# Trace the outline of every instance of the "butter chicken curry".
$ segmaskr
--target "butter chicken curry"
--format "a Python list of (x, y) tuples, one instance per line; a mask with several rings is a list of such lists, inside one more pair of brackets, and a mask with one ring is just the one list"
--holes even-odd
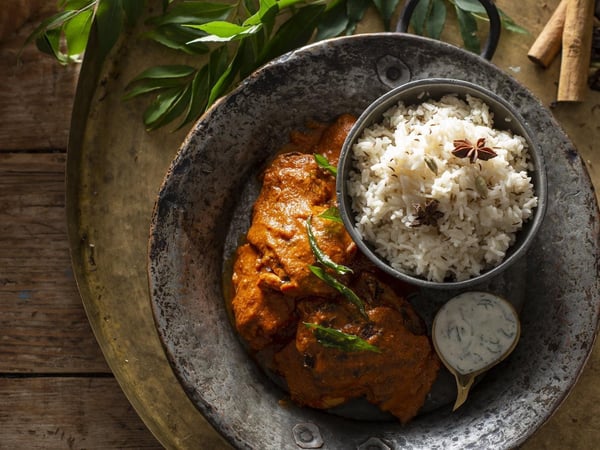
[[(232, 310), (236, 328), (248, 347), (267, 368), (284, 379), (293, 401), (301, 405), (325, 409), (362, 397), (405, 423), (418, 413), (436, 378), (440, 364), (422, 321), (406, 298), (411, 288), (397, 280), (391, 279), (362, 257), (341, 222), (324, 217), (322, 213), (336, 207), (335, 176), (316, 162), (315, 155), (322, 155), (333, 167), (337, 164), (342, 144), (355, 119), (344, 114), (331, 125), (311, 124), (309, 132), (292, 132), (291, 141), (264, 171), (261, 191), (253, 209), (252, 221), (245, 243), (238, 248), (234, 261)], [(337, 289), (313, 273), (309, 267), (319, 265), (306, 230), (308, 220), (311, 225), (313, 237), (320, 250), (336, 263), (349, 267), (353, 272), (340, 275), (325, 267), (324, 271), (359, 298), (363, 307), (359, 308)], [(361, 341), (365, 346), (359, 348), (328, 341), (327, 336), (342, 336), (343, 340)]]

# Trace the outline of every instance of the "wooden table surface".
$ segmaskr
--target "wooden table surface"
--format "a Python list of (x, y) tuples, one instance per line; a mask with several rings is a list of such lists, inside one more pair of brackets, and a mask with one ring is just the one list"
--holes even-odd
[(65, 163), (71, 111), (79, 70), (76, 65), (63, 68), (51, 59), (43, 56), (32, 45), (26, 48), (18, 66), (16, 57), (27, 35), (40, 20), (35, 17), (15, 32), (0, 37), (0, 449), (162, 448), (129, 404), (105, 361), (87, 320), (72, 272), (66, 232), (65, 205)]
[[(13, 31), (0, 36), (0, 449), (162, 448), (127, 401), (106, 363), (89, 326), (72, 273), (66, 232), (64, 186), (66, 152), (71, 110), (78, 74), (78, 66), (62, 67), (30, 46), (25, 49), (20, 64), (16, 64), (18, 51), (39, 17)], [(523, 448), (532, 449), (591, 449), (600, 439), (600, 349), (596, 345), (589, 362), (573, 392), (553, 417)]]

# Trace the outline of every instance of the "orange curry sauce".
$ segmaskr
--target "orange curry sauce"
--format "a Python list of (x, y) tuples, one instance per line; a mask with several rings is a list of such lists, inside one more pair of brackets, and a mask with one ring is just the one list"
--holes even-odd
[[(232, 281), (234, 291), (232, 307), (236, 328), (248, 346), (268, 368), (286, 381), (292, 400), (301, 405), (324, 409), (336, 406), (355, 398), (363, 397), (384, 411), (388, 411), (405, 424), (418, 413), (436, 378), (440, 364), (422, 321), (405, 297), (412, 290), (406, 285), (383, 274), (360, 254), (342, 224), (318, 216), (324, 211), (336, 205), (335, 180), (333, 175), (316, 164), (313, 154), (323, 154), (333, 166), (337, 164), (342, 144), (356, 118), (344, 114), (331, 125), (311, 124), (309, 132), (292, 132), (290, 143), (264, 171), (261, 191), (253, 209), (252, 223), (245, 243), (238, 248), (234, 261)], [(337, 277), (363, 300), (368, 318), (360, 314), (356, 306), (309, 271), (308, 266), (317, 263), (309, 245), (305, 222), (311, 216), (313, 232), (320, 248), (334, 261), (352, 268), (353, 274)], [(349, 351), (322, 345), (305, 323), (313, 323), (360, 337), (381, 351)]]

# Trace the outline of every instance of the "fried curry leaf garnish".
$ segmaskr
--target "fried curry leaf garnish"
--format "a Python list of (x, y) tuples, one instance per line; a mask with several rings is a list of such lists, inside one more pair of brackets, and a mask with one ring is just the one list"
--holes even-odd
[(312, 330), (318, 342), (325, 347), (335, 348), (346, 352), (369, 351), (379, 353), (381, 353), (381, 349), (369, 343), (365, 340), (355, 335), (349, 334), (335, 329), (312, 323), (302, 322), (306, 327)]
[(311, 250), (318, 262), (319, 262), (324, 266), (329, 268), (333, 270), (337, 273), (341, 275), (348, 274), (354, 272), (350, 268), (344, 265), (334, 262), (319, 246), (314, 235), (311, 222), (313, 216), (309, 216), (309, 217), (306, 221), (306, 227), (309, 243)]
[(324, 269), (318, 266), (309, 265), (309, 270), (320, 279), (343, 295), (352, 303), (357, 307), (361, 314), (366, 318), (368, 318), (367, 314), (366, 314), (364, 302), (356, 295), (356, 293), (332, 276), (327, 273)]
[(330, 207), (325, 211), (321, 213), (318, 217), (333, 221), (337, 223), (343, 224), (343, 220), (342, 219), (338, 208), (336, 207)]
[(314, 154), (314, 158), (318, 166), (328, 171), (335, 176), (337, 176), (337, 168), (331, 164), (330, 163), (326, 157), (320, 154)]

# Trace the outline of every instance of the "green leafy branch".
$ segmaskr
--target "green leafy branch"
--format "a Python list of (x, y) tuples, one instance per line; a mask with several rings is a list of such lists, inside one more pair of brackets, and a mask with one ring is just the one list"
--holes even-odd
[[(174, 51), (204, 58), (200, 66), (167, 65), (151, 67), (141, 72), (127, 86), (124, 99), (128, 100), (140, 97), (150, 97), (150, 101), (142, 117), (147, 130), (153, 130), (179, 120), (178, 129), (198, 118), (215, 100), (229, 91), (241, 80), (268, 61), (309, 42), (355, 33), (357, 24), (362, 20), (367, 9), (371, 8), (379, 15), (386, 30), (390, 30), (392, 20), (401, 0), (240, 0), (236, 3), (195, 0), (176, 1), (161, 0), (162, 8), (158, 15), (146, 19), (142, 36)], [(95, 33), (98, 57), (104, 59), (118, 39), (125, 26), (135, 24), (147, 9), (145, 0), (60, 0), (58, 6), (60, 11), (42, 22), (27, 39), (26, 44), (34, 41), (39, 50), (52, 56), (62, 64), (81, 61), (88, 44), (91, 33)], [(411, 24), (415, 33), (439, 39), (446, 18), (447, 2), (455, 8), (465, 48), (478, 52), (477, 21), (486, 19), (485, 11), (477, 0), (421, 0), (414, 13)], [(505, 29), (516, 32), (526, 32), (500, 11)]]
[[(336, 0), (328, 2), (321, 0), (259, 0), (258, 3), (247, 0), (239, 3), (228, 4), (193, 1), (171, 4), (162, 15), (148, 19), (147, 24), (153, 28), (144, 36), (175, 50), (183, 51), (188, 54), (209, 54), (207, 63), (197, 68), (189, 66), (184, 70), (179, 66), (168, 65), (150, 69), (140, 74), (127, 87), (126, 100), (152, 93), (153, 99), (143, 116), (145, 126), (151, 131), (181, 118), (177, 130), (194, 120), (218, 98), (226, 93), (239, 81), (265, 63), (314, 39), (322, 39), (344, 34), (352, 34), (368, 7), (373, 4), (372, 0)], [(382, 17), (387, 17), (387, 10), (382, 12)], [(157, 69), (161, 76), (156, 76)]]

